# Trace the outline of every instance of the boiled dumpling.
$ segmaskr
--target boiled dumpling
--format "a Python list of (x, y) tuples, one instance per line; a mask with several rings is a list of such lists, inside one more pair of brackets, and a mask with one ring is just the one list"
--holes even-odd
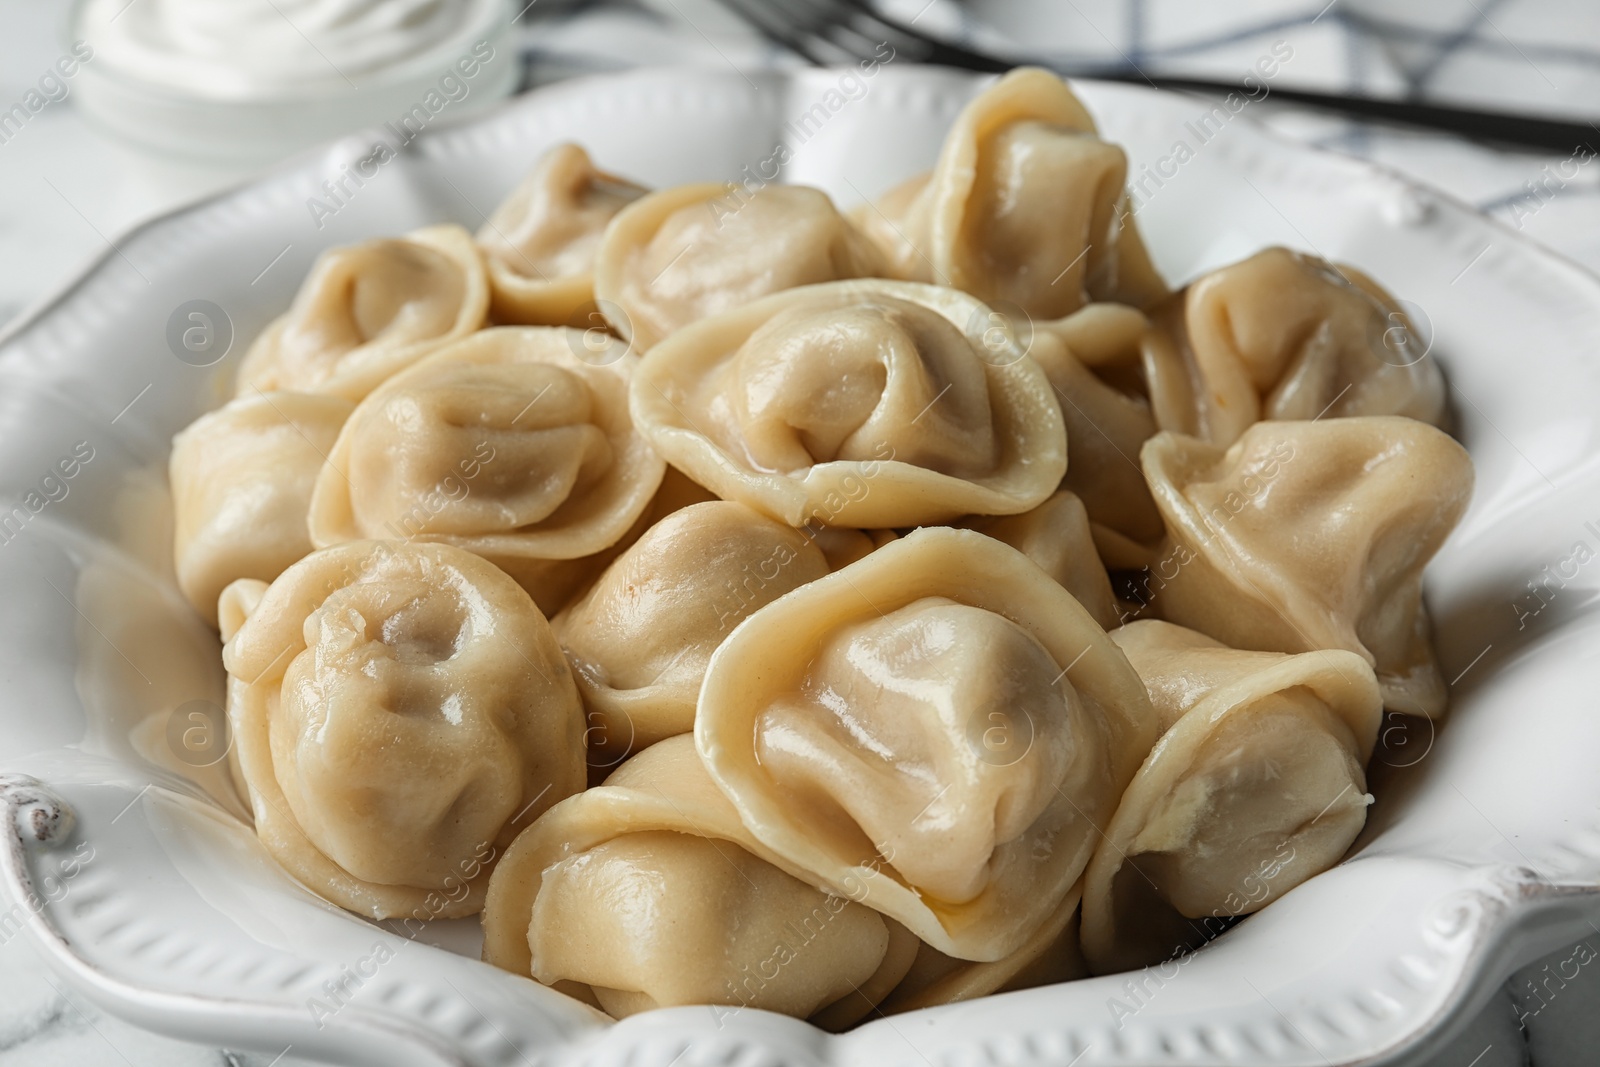
[(1363, 767), (1372, 753), (1383, 708), (1376, 679), (1368, 663), (1352, 651), (1328, 650), (1295, 654), (1239, 651), (1179, 626), (1154, 620), (1136, 622), (1111, 633), (1146, 685), (1164, 733), (1127, 790), (1089, 866), (1084, 888), (1083, 949), (1096, 974), (1156, 964), (1195, 947), (1224, 926), (1218, 920), (1253, 912), (1339, 861), (1363, 827), (1369, 803)]
[(707, 777), (688, 735), (657, 743), (622, 765), (604, 784), (558, 805), (517, 838), (492, 877), (484, 917), (484, 961), (590, 1001), (617, 1018), (658, 1007), (692, 1004), (758, 1008), (845, 1027), (867, 1012), (902, 978), (916, 953), (916, 942), (903, 928), (845, 895), (828, 894), (793, 876), (741, 825), (737, 813)]
[(995, 994), (1059, 983), (1085, 977), (1089, 974), (1080, 948), (1078, 924), (1081, 882), (1070, 891), (1047, 921), (1017, 950), (994, 962), (974, 962), (952, 958), (921, 942), (916, 957), (905, 977), (878, 1009), (886, 1015), (955, 1003)]
[(659, 521), (607, 568), (590, 590), (553, 620), (554, 629), (572, 665), (589, 717), (589, 748), (604, 750), (607, 765), (667, 737), (691, 731), (701, 683), (710, 655), (733, 628), (756, 609), (829, 572), (827, 561), (805, 532), (780, 524), (736, 502), (715, 501), (690, 505)]
[(1233, 442), (1255, 421), (1374, 415), (1403, 415), (1437, 425), (1445, 418), (1445, 389), (1437, 363), (1426, 355), (1410, 322), (1393, 297), (1360, 271), (1281, 248), (1271, 248), (1196, 280), (1157, 314), (1158, 328), (1147, 335), (1146, 354), (1151, 394), (1161, 428), (1191, 434), (1224, 446)]
[(246, 578), (237, 610), (249, 612), (222, 652), (229, 675), (229, 716), (241, 770), (262, 844), (290, 873), (326, 899), (367, 917), (441, 918), (472, 914), (481, 908), (489, 868), (522, 827), (585, 784), (582, 708), (569, 670), (548, 624), (525, 592), (489, 562), (450, 545), (365, 541), (315, 552), (281, 574), (264, 593)]
[(287, 313), (271, 323), (255, 341), (239, 367), (238, 392), (285, 390), (335, 395), (357, 402), (385, 379), (447, 343), (469, 334), (483, 325), (490, 297), (482, 259), (468, 232), (456, 225), (425, 227), (403, 238), (375, 240), (327, 251), (316, 262)]
[(823, 554), (830, 570), (838, 570), (870, 554), (878, 548), (896, 539), (898, 535), (893, 529), (860, 530), (847, 527), (814, 527), (807, 527), (807, 534)]
[(1103, 823), (1155, 736), (1148, 697), (1126, 660), (1082, 605), (1019, 552), (998, 541), (967, 530), (924, 527), (750, 615), (713, 655), (700, 696), (694, 735), (706, 765), (753, 835), (787, 863), (838, 892), (852, 892), (944, 954), (974, 961), (998, 961), (1021, 948), (1060, 906), (1082, 872)]
[[(647, 193), (647, 189), (597, 169), (584, 149), (574, 144), (560, 144), (545, 153), (522, 184), (497, 208), (477, 234), (491, 286), (491, 309), (496, 321), (509, 324), (574, 325), (584, 311), (594, 309), (594, 264), (601, 237), (609, 221), (627, 205)], [(601, 325), (598, 319), (583, 325)]]
[(192, 604), (209, 622), (217, 623), (218, 595), (236, 578), (271, 580), (313, 548), (305, 527), (312, 489), (325, 457), (354, 406), (336, 397), (289, 393), (253, 393), (201, 417), (174, 437), (169, 467), (174, 519), (174, 555), (179, 586)]
[(1039, 68), (1019, 68), (1006, 75), (967, 104), (946, 137), (934, 170), (891, 191), (879, 204), (855, 210), (851, 215), (884, 250), (897, 277), (954, 286), (995, 305), (1017, 307), (1032, 318), (1055, 318), (1071, 313), (1093, 298), (1144, 306), (1161, 298), (1168, 290), (1151, 264), (1124, 195), (1128, 160), (1122, 148), (1099, 139), (1093, 120), (1061, 78)]
[(667, 460), (725, 499), (738, 500), (792, 525), (896, 527), (943, 521), (968, 513), (1011, 515), (1038, 505), (1055, 490), (1068, 466), (1060, 409), (1042, 372), (1006, 330), (990, 327), (987, 307), (955, 290), (909, 283), (871, 280), (812, 286), (784, 292), (686, 327), (647, 354), (634, 378), (631, 397), (635, 421)]
[(1063, 489), (1034, 509), (1018, 515), (980, 518), (966, 521), (963, 525), (1004, 542), (1019, 550), (1060, 584), (1084, 606), (1099, 625), (1108, 630), (1119, 624), (1119, 609), (1106, 571), (1096, 550), (1084, 504), (1072, 493)]
[(642, 352), (689, 323), (786, 289), (833, 280), (884, 275), (887, 268), (876, 248), (841, 215), (824, 192), (810, 187), (769, 185), (751, 193), (729, 184), (709, 183), (662, 190), (633, 203), (616, 217), (601, 243), (595, 271), (595, 292), (613, 328)]
[(1147, 565), (1153, 549), (1163, 535), (1162, 521), (1139, 468), (1139, 448), (1157, 429), (1148, 401), (1139, 392), (1130, 371), (1138, 371), (1141, 340), (1148, 328), (1148, 319), (1133, 307), (1097, 302), (1059, 320), (1033, 322), (1028, 353), (1044, 370), (1061, 407), (1072, 457), (1061, 486), (1080, 497), (1091, 521), (1097, 546), (1109, 566), (1134, 569)]
[(482, 331), (386, 382), (359, 405), (336, 442), (313, 495), (309, 519), (310, 539), (319, 547), (365, 538), (397, 538), (447, 542), (485, 556), (521, 582), (544, 611), (554, 613), (605, 564), (595, 556), (620, 542), (648, 507), (662, 479), (665, 466), (633, 426), (627, 406), (627, 382), (634, 363), (614, 338), (603, 361), (591, 362), (576, 330), (545, 327), (504, 327)]
[(1445, 433), (1414, 419), (1388, 416), (1254, 424), (1227, 450), (1188, 437), (1164, 432), (1146, 444), (1141, 457), (1147, 477), (1170, 532), (1163, 558), (1173, 563), (1152, 594), (1159, 617), (1200, 631), (1235, 648), (1290, 652), (1341, 648), (1356, 652), (1375, 667), (1387, 707), (1405, 713), (1436, 716), (1444, 711), (1448, 692), (1436, 664), (1421, 589), (1423, 569), (1464, 513), (1474, 478), (1467, 452)]

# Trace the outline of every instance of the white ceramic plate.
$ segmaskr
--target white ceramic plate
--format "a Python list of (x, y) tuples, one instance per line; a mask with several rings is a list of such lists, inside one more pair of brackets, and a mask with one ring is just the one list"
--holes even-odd
[[(415, 941), (333, 909), (294, 884), (268, 860), (219, 788), (218, 768), (186, 767), (182, 731), (203, 728), (222, 694), (216, 639), (179, 598), (172, 581), (163, 474), (170, 435), (218, 400), (249, 337), (284, 306), (320, 248), (450, 218), (474, 226), (552, 142), (579, 139), (608, 167), (657, 185), (758, 173), (780, 140), (800, 141), (796, 117), (823, 105), (785, 174), (853, 203), (930, 164), (949, 121), (981, 82), (955, 73), (889, 67), (858, 101), (838, 71), (758, 76), (660, 71), (568, 84), (532, 95), (470, 126), (428, 133), (317, 228), (306, 200), (371, 147), (359, 137), (241, 190), (143, 227), (7, 337), (0, 352), (0, 500), (20, 499), (23, 511), (0, 515), (0, 772), (5, 770), (0, 875), (30, 901), (0, 913), (0, 938), (26, 925), (67, 980), (108, 1010), (170, 1034), (215, 1044), (370, 1064), (836, 1064), (857, 1067), (1057, 1064), (1354, 1064), (1407, 1057), (1441, 1040), (1512, 967), (1585, 933), (1600, 916), (1600, 728), (1594, 557), (1600, 552), (1600, 281), (1458, 204), (1368, 165), (1282, 143), (1238, 118), (1203, 145), (1188, 125), (1206, 109), (1196, 101), (1122, 87), (1080, 86), (1108, 135), (1169, 176), (1148, 184), (1139, 217), (1160, 264), (1174, 281), (1274, 242), (1306, 248), (1365, 267), (1430, 322), (1479, 478), (1472, 511), (1430, 570), (1428, 592), (1455, 709), (1440, 731), (1390, 724), (1372, 776), (1378, 801), (1352, 859), (1294, 891), (1169, 972), (1095, 979), (876, 1021), (838, 1038), (775, 1015), (681, 1007), (610, 1024), (570, 999), (477, 962), (474, 923), (435, 924)], [(227, 358), (203, 369), (177, 359), (166, 335), (176, 310), (195, 299), (224, 308), (235, 336)], [(94, 452), (69, 481), (49, 473), (76, 449)], [(1194, 157), (1173, 163), (1181, 139)]]

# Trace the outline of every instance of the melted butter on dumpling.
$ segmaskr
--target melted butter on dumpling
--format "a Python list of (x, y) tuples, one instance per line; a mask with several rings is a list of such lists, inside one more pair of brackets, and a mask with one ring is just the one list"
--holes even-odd
[(597, 261), (595, 291), (613, 328), (643, 352), (689, 323), (785, 289), (834, 280), (884, 275), (887, 268), (876, 248), (843, 217), (823, 191), (803, 186), (766, 185), (752, 194), (733, 185), (710, 183), (668, 189), (645, 197), (621, 212), (605, 234)]
[(269, 325), (257, 339), (239, 367), (238, 392), (281, 390), (330, 394), (357, 402), (386, 378), (451, 341), (463, 337), (482, 326), (490, 297), (482, 259), (469, 234), (458, 226), (434, 226), (401, 238), (376, 240), (326, 251), (316, 262), (287, 313)]
[(691, 325), (650, 351), (635, 377), (630, 397), (636, 420), (661, 454), (724, 498), (736, 499), (797, 527), (811, 521), (841, 526), (894, 527), (948, 520), (963, 513), (1011, 514), (1033, 507), (1054, 491), (1067, 465), (1061, 413), (1039, 368), (1025, 357), (1011, 333), (992, 329), (987, 307), (953, 290), (906, 283), (858, 280), (791, 290)]
[(492, 290), (492, 309), (496, 320), (507, 324), (572, 325), (584, 309), (594, 310), (594, 263), (605, 227), (619, 211), (648, 192), (642, 187), (597, 169), (586, 152), (575, 144), (560, 144), (545, 153), (522, 184), (498, 207), (475, 237), (483, 253)]
[(223, 651), (230, 678), (229, 713), (261, 840), (283, 865), (326, 898), (369, 917), (469, 915), (481, 904), (488, 866), (522, 826), (584, 784), (582, 713), (573, 681), (548, 625), (525, 593), (493, 565), (449, 545), (358, 541), (312, 554), (283, 573), (264, 593), (245, 590), (248, 614)]
[(701, 691), (694, 736), (707, 767), (759, 841), (794, 868), (895, 918), (939, 951), (962, 959), (995, 961), (1017, 951), (1049, 920), (1085, 867), (1097, 832), (1154, 736), (1147, 696), (1125, 659), (1078, 602), (1019, 552), (980, 533), (924, 527), (752, 614), (715, 652)]
[(386, 383), (358, 406), (334, 447), (313, 496), (308, 528), (319, 547), (372, 536), (447, 541), (489, 558), (523, 583), (545, 611), (557, 611), (586, 575), (592, 577), (605, 562), (595, 557), (621, 542), (649, 505), (665, 466), (635, 430), (627, 411), (626, 388), (632, 365), (616, 341), (607, 352), (612, 361), (594, 364), (573, 354), (586, 350), (572, 329), (507, 327), (484, 331), (439, 353)]

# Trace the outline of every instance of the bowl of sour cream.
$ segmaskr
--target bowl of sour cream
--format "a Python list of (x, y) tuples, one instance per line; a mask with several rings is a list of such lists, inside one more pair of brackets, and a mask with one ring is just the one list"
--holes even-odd
[(388, 124), (405, 140), (433, 123), (465, 114), (515, 90), (520, 66), (510, 30), (517, 12), (504, 0), (78, 0), (70, 34), (93, 49), (77, 83), (79, 107), (91, 121), (158, 154), (237, 163), (264, 162), (355, 129)]

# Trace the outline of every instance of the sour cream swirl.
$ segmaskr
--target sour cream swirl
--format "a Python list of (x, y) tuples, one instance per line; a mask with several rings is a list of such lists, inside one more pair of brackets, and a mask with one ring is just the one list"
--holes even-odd
[(507, 15), (504, 0), (132, 0), (89, 0), (83, 10), (80, 32), (95, 47), (97, 62), (145, 81), (193, 95), (230, 99), (252, 99), (360, 87), (391, 70), (451, 49), (463, 50)]

